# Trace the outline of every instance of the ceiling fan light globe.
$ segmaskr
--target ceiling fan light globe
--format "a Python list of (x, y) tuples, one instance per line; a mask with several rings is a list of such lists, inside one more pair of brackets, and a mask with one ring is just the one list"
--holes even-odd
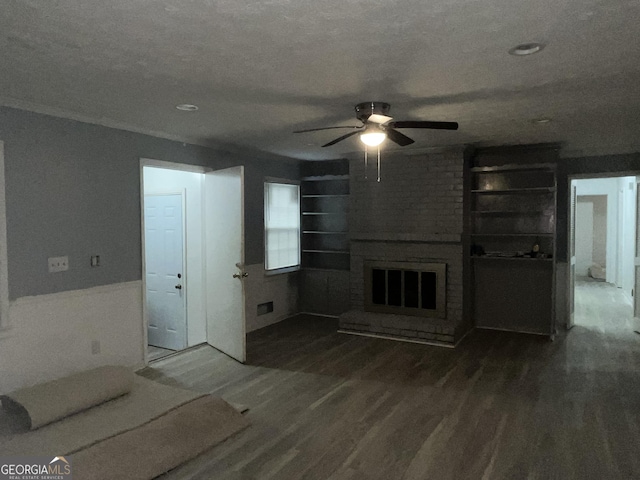
[(386, 133), (380, 132), (365, 132), (360, 135), (360, 139), (364, 144), (368, 146), (373, 147), (380, 145), (387, 137)]

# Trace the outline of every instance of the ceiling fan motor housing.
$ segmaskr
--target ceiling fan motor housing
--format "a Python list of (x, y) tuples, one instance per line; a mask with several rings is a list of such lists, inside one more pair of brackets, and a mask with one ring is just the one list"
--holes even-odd
[(390, 109), (390, 104), (383, 102), (364, 102), (356, 105), (355, 108), (357, 118), (364, 123), (372, 114), (376, 114), (388, 116), (388, 113)]

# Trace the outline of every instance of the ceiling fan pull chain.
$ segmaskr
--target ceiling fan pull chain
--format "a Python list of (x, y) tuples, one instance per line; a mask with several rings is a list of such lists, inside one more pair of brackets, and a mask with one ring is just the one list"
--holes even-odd
[(377, 182), (380, 182), (380, 148), (378, 145), (377, 154)]
[(367, 179), (368, 161), (368, 150), (366, 145), (365, 144), (364, 155), (364, 168), (365, 166), (364, 178)]

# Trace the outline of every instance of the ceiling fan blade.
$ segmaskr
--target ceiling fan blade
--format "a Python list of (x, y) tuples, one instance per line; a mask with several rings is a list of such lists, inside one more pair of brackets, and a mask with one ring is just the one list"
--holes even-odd
[(372, 114), (367, 118), (367, 122), (370, 122), (378, 124), (385, 124), (392, 120), (392, 117), (386, 116), (387, 115), (376, 114)]
[(292, 133), (301, 133), (317, 131), (335, 129), (360, 129), (364, 127), (364, 125), (360, 126), (343, 126), (325, 127), (309, 129), (295, 131)]
[(401, 146), (405, 146), (414, 143), (414, 140), (395, 130), (390, 128), (387, 128), (384, 130), (387, 135), (387, 138), (392, 141)]
[(322, 147), (326, 147), (331, 146), (339, 142), (359, 133), (360, 132), (354, 131), (342, 136), (337, 138), (330, 142), (324, 145), (322, 145)]
[(458, 122), (448, 122), (426, 121), (395, 121), (389, 123), (388, 126), (394, 128), (404, 128), (427, 129), (435, 129), (454, 130), (458, 129)]

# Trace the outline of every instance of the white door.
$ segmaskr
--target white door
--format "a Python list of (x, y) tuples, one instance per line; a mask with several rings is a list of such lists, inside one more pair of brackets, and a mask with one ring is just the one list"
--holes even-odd
[(241, 362), (246, 362), (245, 331), (244, 254), (244, 167), (236, 167), (205, 174), (205, 221), (206, 279), (207, 342), (214, 347)]
[(576, 241), (575, 234), (577, 190), (572, 180), (570, 187), (570, 202), (569, 223), (570, 227), (569, 231), (568, 254), (569, 259), (568, 266), (568, 288), (567, 329), (574, 327), (575, 317), (575, 284), (576, 262), (576, 249), (575, 245)]
[(166, 195), (145, 195), (144, 201), (146, 292), (148, 323), (148, 345), (177, 350), (186, 348), (186, 320), (183, 269), (183, 200), (181, 194), (168, 194)]
[(575, 234), (573, 235), (574, 243), (574, 248), (573, 255), (575, 258), (575, 275), (585, 277), (589, 275), (589, 270), (594, 263), (594, 203), (587, 201), (581, 201), (576, 203), (574, 220)]

